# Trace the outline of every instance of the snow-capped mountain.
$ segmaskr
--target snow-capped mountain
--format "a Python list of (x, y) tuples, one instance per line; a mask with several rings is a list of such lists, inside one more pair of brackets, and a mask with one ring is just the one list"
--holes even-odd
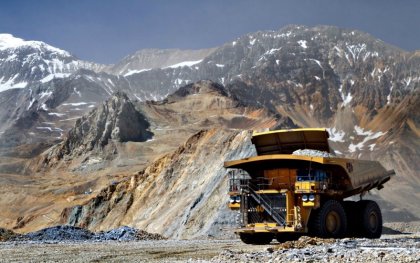
[[(141, 50), (114, 65), (103, 66), (79, 60), (67, 52), (38, 41), (25, 41), (6, 34), (0, 36), (0, 78), (3, 89), (14, 87), (27, 87), (21, 90), (10, 90), (2, 96), (0, 133), (18, 122), (21, 115), (33, 109), (37, 114), (72, 119), (82, 114), (118, 90), (126, 92), (130, 98), (140, 100), (160, 100), (184, 85), (204, 79), (215, 81), (223, 84), (246, 105), (264, 107), (291, 117), (299, 126), (327, 126), (340, 131), (354, 129), (354, 124), (338, 122), (337, 115), (343, 107), (354, 110), (356, 106), (366, 108), (365, 113), (375, 115), (378, 110), (386, 106), (393, 107), (408, 97), (416, 95), (420, 81), (419, 56), (415, 53), (409, 53), (387, 44), (363, 32), (328, 26), (311, 27), (299, 26), (289, 26), (276, 31), (265, 31), (248, 34), (214, 49), (194, 51), (164, 50)], [(54, 122), (58, 126), (48, 127), (53, 130), (68, 127), (47, 117), (43, 122)], [(76, 105), (72, 110), (61, 105)], [(363, 125), (356, 121), (356, 125), (367, 127), (367, 121)], [(61, 135), (57, 131), (53, 137)], [(45, 127), (44, 132), (51, 131)], [(9, 113), (13, 109), (14, 115)]]
[(39, 41), (26, 41), (9, 34), (0, 34), (0, 92), (9, 89), (30, 87), (32, 83), (37, 81), (44, 83), (56, 78), (62, 78), (67, 77), (71, 74), (82, 68), (91, 69), (99, 69), (102, 67), (96, 64), (79, 60), (68, 52)]
[(146, 49), (140, 50), (131, 55), (128, 55), (115, 65), (111, 65), (107, 67), (107, 72), (115, 75), (119, 75), (128, 76), (133, 74), (155, 69), (168, 67), (187, 61), (200, 61), (211, 53), (216, 49), (191, 50), (169, 49)]

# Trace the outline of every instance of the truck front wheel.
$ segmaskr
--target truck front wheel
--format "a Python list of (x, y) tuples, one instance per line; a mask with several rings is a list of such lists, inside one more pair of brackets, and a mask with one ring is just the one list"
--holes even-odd
[(242, 242), (248, 244), (263, 245), (271, 243), (271, 242), (273, 239), (273, 234), (269, 233), (240, 233), (239, 235)]
[(314, 213), (310, 223), (310, 231), (315, 235), (320, 237), (329, 238), (337, 238), (342, 237), (346, 233), (347, 227), (347, 219), (346, 214), (343, 207), (339, 201), (333, 200), (328, 200), (322, 205), (320, 209), (313, 211)]

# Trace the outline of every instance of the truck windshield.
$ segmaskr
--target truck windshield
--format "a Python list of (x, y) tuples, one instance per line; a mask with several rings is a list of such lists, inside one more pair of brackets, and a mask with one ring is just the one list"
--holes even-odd
[(326, 181), (327, 179), (327, 174), (325, 171), (321, 170), (315, 170), (301, 169), (297, 171), (297, 181)]

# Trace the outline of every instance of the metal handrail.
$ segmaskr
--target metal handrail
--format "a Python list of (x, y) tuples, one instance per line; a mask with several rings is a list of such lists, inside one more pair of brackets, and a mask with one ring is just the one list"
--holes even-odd
[(286, 221), (284, 217), (274, 209), (272, 204), (270, 200), (268, 200), (261, 195), (256, 193), (256, 190), (251, 186), (253, 185), (250, 181), (247, 187), (251, 196), (255, 199), (254, 200), (262, 206), (268, 214), (272, 216), (275, 221), (280, 225), (286, 225)]

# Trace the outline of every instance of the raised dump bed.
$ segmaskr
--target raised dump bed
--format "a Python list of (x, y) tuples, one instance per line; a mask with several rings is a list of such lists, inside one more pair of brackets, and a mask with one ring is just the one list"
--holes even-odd
[(315, 235), (327, 237), (335, 237), (359, 234), (368, 237), (379, 237), (382, 229), (382, 218), (379, 208), (374, 201), (349, 202), (342, 199), (358, 194), (362, 197), (366, 192), (374, 188), (381, 189), (394, 173), (394, 171), (387, 171), (379, 162), (335, 157), (330, 151), (328, 140), (329, 135), (326, 129), (295, 129), (273, 131), (253, 134), (252, 141), (256, 148), (258, 156), (226, 162), (224, 167), (234, 169), (230, 173), (230, 193), (231, 198), (229, 206), (233, 209), (240, 209), (242, 217), (242, 227), (237, 231), (245, 243), (266, 243), (275, 237), (279, 240), (288, 239), (310, 232)]

